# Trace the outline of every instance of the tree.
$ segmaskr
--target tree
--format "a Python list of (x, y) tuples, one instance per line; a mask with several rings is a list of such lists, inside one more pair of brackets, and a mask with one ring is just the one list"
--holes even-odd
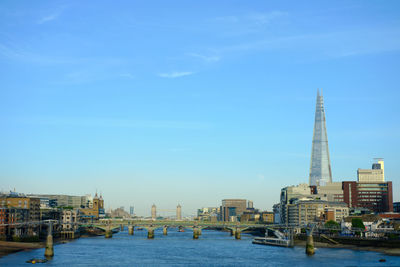
[(358, 236), (361, 236), (361, 231), (364, 231), (365, 229), (365, 224), (364, 226), (363, 222), (361, 218), (352, 218), (352, 229), (357, 231), (354, 233)]
[(352, 228), (356, 228), (361, 230), (364, 231), (365, 229), (365, 224), (364, 226), (363, 222), (361, 218), (352, 218)]
[(325, 227), (331, 229), (340, 229), (340, 226), (338, 222), (337, 224), (337, 222), (333, 220), (330, 220), (325, 223)]

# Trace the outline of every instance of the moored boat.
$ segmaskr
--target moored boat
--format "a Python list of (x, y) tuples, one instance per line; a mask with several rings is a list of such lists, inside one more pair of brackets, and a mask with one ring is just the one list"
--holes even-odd
[(286, 247), (293, 247), (293, 236), (291, 232), (286, 236), (286, 235), (281, 232), (277, 230), (272, 230), (275, 236), (274, 237), (268, 236), (268, 230), (266, 233), (265, 237), (257, 237), (253, 239), (252, 243), (255, 244), (268, 245)]
[(293, 247), (291, 240), (287, 239), (283, 239), (271, 237), (258, 237), (253, 239), (252, 243), (255, 244), (268, 245), (286, 247)]

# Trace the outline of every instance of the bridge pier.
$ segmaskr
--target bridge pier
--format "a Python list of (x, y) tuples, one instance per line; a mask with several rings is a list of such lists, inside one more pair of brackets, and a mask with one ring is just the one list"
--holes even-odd
[(312, 232), (308, 234), (307, 233), (306, 247), (306, 251), (305, 251), (307, 255), (311, 255), (310, 256), (315, 254), (314, 245), (313, 239)]
[(130, 235), (134, 235), (134, 226), (130, 225), (128, 227), (128, 234)]
[(164, 226), (163, 229), (163, 235), (167, 235), (167, 232), (168, 226)]
[(154, 239), (154, 228), (150, 228), (146, 229), (148, 230), (147, 238), (150, 239)]
[(124, 225), (122, 224), (120, 224), (120, 230), (121, 232), (124, 231)]
[(44, 254), (46, 258), (52, 258), (54, 255), (53, 237), (52, 234), (52, 223), (49, 223), (48, 229), (48, 233), (46, 241), (45, 253)]
[(236, 240), (241, 239), (241, 230), (240, 229), (236, 229), (235, 232), (235, 239), (238, 239)]
[(105, 232), (105, 238), (112, 238), (113, 234), (111, 229), (107, 229)]
[(233, 236), (235, 235), (235, 230), (233, 229), (229, 229), (230, 231), (230, 235)]
[(200, 232), (199, 234), (199, 229), (196, 227), (194, 227), (193, 230), (193, 239), (198, 239), (201, 234)]
[(105, 238), (112, 238), (113, 234), (112, 231), (110, 223), (106, 229), (105, 234)]

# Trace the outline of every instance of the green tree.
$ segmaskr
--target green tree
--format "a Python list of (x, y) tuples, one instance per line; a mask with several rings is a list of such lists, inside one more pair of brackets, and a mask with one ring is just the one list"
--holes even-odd
[(361, 218), (353, 218), (352, 221), (352, 229), (354, 230), (358, 230), (354, 233), (358, 236), (361, 236), (361, 231), (364, 231), (365, 229), (365, 224), (364, 226), (363, 222)]
[(340, 229), (340, 226), (338, 222), (337, 224), (337, 222), (333, 220), (330, 220), (325, 223), (325, 227), (331, 229)]

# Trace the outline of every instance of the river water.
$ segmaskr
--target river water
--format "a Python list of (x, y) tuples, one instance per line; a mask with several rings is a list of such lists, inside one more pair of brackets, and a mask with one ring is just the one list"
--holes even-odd
[[(59, 244), (54, 247), (55, 255), (52, 260), (43, 265), (56, 266), (184, 266), (291, 266), (400, 266), (400, 257), (387, 256), (380, 253), (342, 249), (323, 248), (317, 249), (316, 254), (310, 257), (305, 255), (303, 247), (285, 248), (251, 244), (252, 235), (242, 234), (242, 240), (235, 240), (228, 232), (209, 231), (205, 230), (198, 240), (192, 240), (192, 231), (179, 232), (175, 229), (169, 229), (168, 236), (163, 236), (161, 230), (155, 231), (155, 239), (147, 240), (146, 231), (135, 231), (135, 236), (130, 236), (126, 230), (116, 234), (109, 240), (102, 237), (81, 238), (65, 244)], [(26, 260), (33, 258), (44, 258), (44, 249), (37, 249), (8, 255), (0, 259), (0, 266), (27, 266)], [(379, 262), (383, 257), (387, 262)]]

